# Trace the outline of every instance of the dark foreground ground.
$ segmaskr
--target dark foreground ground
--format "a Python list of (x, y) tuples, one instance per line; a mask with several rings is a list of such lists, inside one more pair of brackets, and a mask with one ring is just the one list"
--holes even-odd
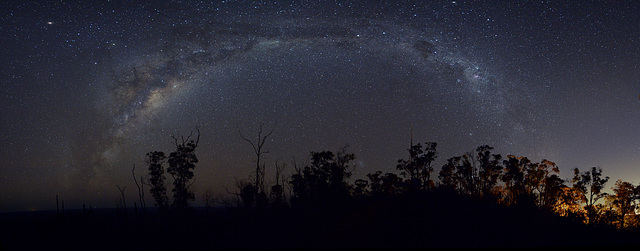
[(457, 201), (430, 199), (428, 203), (409, 200), (367, 200), (340, 207), (328, 207), (318, 206), (301, 209), (259, 210), (252, 209), (222, 208), (212, 209), (196, 208), (186, 213), (161, 214), (154, 209), (147, 209), (145, 213), (129, 209), (125, 213), (111, 209), (103, 209), (67, 211), (63, 216), (53, 211), (0, 214), (0, 250), (86, 250), (107, 249), (111, 250), (226, 249), (299, 248), (379, 248), (468, 247), (592, 247), (596, 246), (640, 247), (640, 233), (589, 227), (561, 218), (529, 209), (505, 207), (479, 202), (461, 200)]

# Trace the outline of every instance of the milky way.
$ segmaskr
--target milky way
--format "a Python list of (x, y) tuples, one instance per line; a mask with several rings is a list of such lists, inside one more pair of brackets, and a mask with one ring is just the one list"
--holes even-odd
[[(418, 29), (393, 22), (368, 18), (307, 18), (294, 16), (282, 18), (248, 15), (240, 20), (216, 22), (204, 18), (169, 30), (169, 39), (162, 37), (155, 42), (149, 41), (134, 54), (146, 57), (117, 55), (117, 48), (110, 48), (110, 57), (121, 61), (118, 68), (108, 71), (107, 78), (97, 80), (96, 85), (103, 87), (98, 94), (103, 113), (112, 125), (106, 136), (107, 146), (100, 155), (107, 165), (98, 165), (94, 170), (96, 176), (111, 164), (133, 160), (121, 157), (124, 145), (134, 142), (146, 151), (152, 150), (153, 141), (171, 141), (159, 133), (148, 133), (155, 130), (172, 130), (178, 127), (193, 127), (198, 123), (223, 124), (228, 130), (212, 131), (203, 128), (203, 132), (215, 135), (222, 133), (224, 141), (213, 136), (210, 145), (225, 145), (238, 140), (227, 134), (237, 134), (236, 127), (241, 127), (247, 133), (257, 121), (279, 125), (276, 131), (281, 142), (270, 146), (282, 148), (274, 158), (304, 157), (306, 152), (325, 148), (332, 150), (348, 144), (363, 157), (358, 160), (361, 168), (393, 168), (394, 156), (386, 156), (388, 160), (376, 159), (366, 155), (393, 150), (387, 146), (383, 148), (367, 146), (392, 141), (396, 146), (395, 153), (405, 149), (412, 129), (416, 131), (416, 141), (431, 140), (449, 142), (449, 137), (455, 137), (460, 141), (485, 142), (504, 146), (522, 142), (524, 135), (541, 126), (528, 120), (540, 115), (513, 116), (532, 101), (524, 92), (497, 77), (500, 73), (467, 59), (440, 39), (432, 27)], [(227, 179), (242, 178), (243, 172), (231, 172)], [(471, 150), (474, 146), (469, 142), (460, 149)], [(243, 160), (230, 159), (228, 165), (235, 165)], [(216, 154), (214, 149), (212, 165), (216, 165)], [(238, 156), (222, 149), (224, 155)], [(170, 119), (169, 125), (157, 126)], [(520, 92), (514, 97), (507, 97), (514, 92)], [(139, 157), (145, 152), (135, 151)]]
[[(130, 171), (135, 163), (138, 176), (145, 172), (144, 154), (152, 150), (172, 151), (172, 135), (187, 135), (199, 126), (202, 136), (195, 185), (196, 193), (208, 189), (223, 193), (237, 180), (249, 177), (253, 159), (249, 145), (239, 137), (239, 131), (249, 136), (257, 132), (259, 122), (275, 130), (268, 143), (267, 164), (305, 158), (310, 151), (335, 150), (347, 145), (357, 158), (356, 179), (375, 171), (393, 172), (397, 159), (404, 158), (410, 142), (437, 141), (441, 161), (489, 143), (498, 153), (524, 155), (538, 161), (544, 158), (559, 162), (566, 178), (574, 165), (619, 165), (616, 174), (623, 173), (634, 159), (594, 162), (594, 148), (583, 147), (603, 142), (597, 136), (584, 138), (580, 132), (606, 136), (606, 140), (628, 138), (630, 125), (638, 125), (637, 109), (628, 110), (635, 97), (610, 100), (620, 94), (633, 93), (636, 80), (622, 51), (638, 53), (623, 32), (613, 32), (607, 19), (581, 20), (596, 5), (577, 6), (536, 3), (498, 5), (455, 1), (372, 3), (365, 2), (307, 3), (267, 3), (222, 2), (210, 3), (100, 3), (87, 7), (69, 3), (13, 5), (3, 9), (7, 65), (2, 71), (6, 84), (2, 115), (15, 121), (2, 127), (2, 135), (9, 147), (3, 152), (5, 172), (2, 177), (4, 204), (43, 208), (49, 198), (59, 193), (77, 206), (84, 202), (109, 207), (118, 199), (116, 185), (134, 187)], [(623, 152), (611, 141), (612, 152), (634, 153), (639, 150), (637, 143), (625, 141)], [(635, 5), (611, 10), (631, 14)], [(589, 34), (598, 47), (580, 42)], [(612, 41), (598, 37), (598, 32), (611, 32)], [(588, 111), (581, 104), (604, 104)], [(617, 56), (619, 64), (604, 59)], [(624, 84), (612, 87), (614, 80)], [(615, 129), (621, 134), (607, 134)]]

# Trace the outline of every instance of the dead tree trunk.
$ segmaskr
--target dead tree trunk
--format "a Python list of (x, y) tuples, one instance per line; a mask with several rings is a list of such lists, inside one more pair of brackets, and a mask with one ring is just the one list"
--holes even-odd
[(124, 191), (126, 188), (126, 186), (125, 186), (122, 188), (118, 187), (120, 186), (118, 184), (117, 187), (121, 194), (121, 202), (123, 206), (123, 210), (125, 217), (126, 215), (126, 207), (127, 209), (126, 202), (124, 192)]
[(264, 192), (264, 186), (263, 188), (265, 168), (264, 164), (261, 165), (261, 158), (263, 154), (268, 153), (268, 151), (264, 151), (263, 147), (266, 142), (266, 139), (274, 132), (275, 126), (272, 128), (270, 132), (263, 136), (263, 124), (259, 122), (259, 129), (256, 142), (252, 141), (245, 137), (243, 135), (239, 129), (238, 130), (241, 138), (246, 141), (251, 145), (254, 152), (256, 156), (256, 161), (255, 178), (254, 185), (256, 188), (256, 192), (259, 193)]
[(140, 185), (137, 181), (135, 174), (135, 165), (134, 163), (132, 170), (132, 174), (133, 178), (138, 190), (139, 202), (143, 213), (144, 213), (146, 206), (144, 198), (144, 183), (142, 179), (142, 175), (140, 178)]

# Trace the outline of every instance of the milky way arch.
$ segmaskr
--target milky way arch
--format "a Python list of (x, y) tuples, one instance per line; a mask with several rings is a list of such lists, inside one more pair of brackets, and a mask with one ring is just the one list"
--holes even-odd
[[(177, 119), (200, 110), (225, 110), (223, 103), (201, 107), (204, 92), (208, 94), (204, 99), (237, 100), (234, 102), (264, 102), (260, 100), (245, 100), (240, 96), (249, 94), (234, 89), (243, 88), (242, 79), (255, 73), (243, 68), (235, 77), (233, 67), (254, 65), (256, 69), (263, 69), (271, 62), (303, 62), (296, 67), (315, 69), (314, 63), (338, 62), (360, 57), (390, 63), (408, 76), (400, 77), (407, 83), (382, 83), (369, 81), (369, 94), (375, 93), (368, 106), (354, 109), (353, 113), (404, 113), (412, 122), (401, 126), (423, 128), (432, 131), (457, 128), (456, 133), (477, 138), (479, 142), (495, 137), (497, 131), (502, 134), (500, 143), (511, 144), (535, 129), (529, 121), (537, 119), (525, 109), (532, 100), (531, 96), (503, 79), (499, 72), (484, 64), (468, 59), (455, 44), (433, 28), (409, 26), (404, 24), (367, 18), (311, 20), (307, 18), (265, 20), (245, 18), (241, 21), (216, 22), (207, 20), (196, 23), (188, 23), (161, 30), (146, 39), (144, 44), (123, 49), (116, 44), (110, 45), (102, 72), (96, 80), (96, 106), (107, 124), (101, 133), (104, 144), (93, 155), (92, 178), (108, 176), (103, 173), (127, 162), (142, 162), (140, 146), (151, 149), (158, 137), (165, 141), (176, 125), (162, 122)], [(314, 83), (319, 88), (342, 89), (353, 92), (341, 98), (356, 99), (364, 84), (355, 79), (350, 85), (333, 86), (337, 83), (321, 83), (325, 75), (304, 77), (296, 76), (296, 81)], [(310, 110), (323, 105), (314, 102), (329, 94), (312, 90), (306, 104), (297, 103), (298, 116), (312, 116)], [(276, 85), (252, 87), (272, 95), (269, 99), (278, 99), (281, 92), (293, 92), (288, 84)], [(358, 75), (358, 66), (367, 64), (360, 61), (345, 69), (335, 66), (327, 66), (335, 77)], [(325, 125), (324, 133), (342, 130), (340, 134), (349, 134), (342, 128)], [(175, 106), (191, 104), (191, 108), (176, 113)], [(169, 131), (162, 135), (150, 134), (151, 128)], [(295, 121), (277, 121), (281, 124), (303, 124), (298, 117)], [(340, 114), (340, 121), (349, 120), (350, 114)], [(188, 124), (200, 123), (207, 118), (196, 118), (202, 121), (182, 121)], [(139, 147), (134, 151), (130, 150), (132, 140)], [(276, 74), (292, 74), (280, 68)], [(350, 132), (366, 138), (365, 132)], [(123, 155), (135, 159), (122, 162)], [(427, 116), (422, 114), (435, 114), (445, 119), (437, 119), (432, 115)], [(328, 124), (342, 124), (331, 119)], [(104, 185), (108, 181), (102, 180), (95, 183)], [(280, 102), (278, 106), (287, 106), (286, 102)], [(387, 120), (399, 120), (390, 115)], [(401, 110), (409, 107), (410, 113)], [(323, 121), (315, 120), (315, 126)], [(333, 104), (342, 101), (328, 101)]]

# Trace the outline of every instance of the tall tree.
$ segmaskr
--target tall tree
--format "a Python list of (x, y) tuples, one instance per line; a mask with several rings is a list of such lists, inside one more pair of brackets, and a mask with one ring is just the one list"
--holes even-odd
[(544, 181), (544, 189), (540, 196), (540, 206), (549, 210), (554, 211), (557, 206), (559, 206), (562, 201), (561, 198), (564, 192), (564, 189), (569, 188), (565, 185), (565, 181), (556, 173), (555, 173), (548, 176)]
[(492, 154), (491, 152), (494, 148), (487, 145), (483, 145), (476, 148), (476, 158), (478, 165), (478, 183), (480, 194), (483, 196), (489, 196), (494, 194), (496, 192), (494, 190), (498, 182), (503, 168), (500, 162), (502, 157), (500, 154)]
[(528, 187), (527, 191), (534, 196), (535, 196), (536, 202), (539, 207), (543, 207), (548, 204), (553, 204), (555, 196), (557, 196), (559, 192), (560, 186), (562, 186), (564, 181), (558, 177), (559, 169), (554, 162), (543, 159), (542, 162), (529, 165), (526, 170), (527, 172), (525, 176), (525, 186)]
[(607, 196), (608, 194), (602, 191), (609, 179), (609, 176), (602, 177), (602, 169), (593, 166), (590, 170), (581, 173), (577, 167), (574, 170), (573, 187), (580, 193), (582, 200), (586, 202), (585, 208), (587, 215), (589, 224), (597, 222), (598, 211), (595, 204), (598, 200)]
[(269, 153), (263, 149), (267, 139), (274, 132), (275, 126), (267, 133), (264, 132), (263, 124), (259, 122), (259, 128), (256, 140), (253, 141), (245, 137), (239, 129), (238, 130), (240, 137), (251, 145), (253, 151), (256, 156), (255, 162), (256, 162), (254, 182), (252, 191), (256, 191), (255, 192), (254, 198), (258, 198), (263, 197), (266, 199), (266, 194), (264, 186), (265, 164), (261, 162), (261, 160), (264, 154)]
[(124, 193), (126, 186), (125, 186), (122, 188), (121, 189), (119, 185), (116, 185), (118, 189), (121, 194), (121, 198), (119, 200), (119, 205), (123, 206), (123, 210), (126, 216), (126, 209), (127, 209), (125, 196)]
[(196, 127), (197, 131), (196, 139), (194, 140), (190, 139), (193, 134), (193, 132), (185, 138), (184, 136), (179, 137), (172, 135), (176, 146), (176, 150), (170, 154), (167, 161), (169, 165), (167, 172), (172, 175), (174, 180), (173, 185), (173, 202), (172, 206), (177, 209), (185, 209), (189, 207), (189, 201), (194, 200), (196, 195), (190, 190), (191, 183), (190, 182), (194, 175), (193, 170), (198, 160), (195, 154), (195, 151), (199, 143), (200, 135), (199, 128)]
[(636, 192), (636, 188), (631, 183), (620, 180), (617, 180), (614, 186), (613, 190), (614, 194), (612, 196), (612, 204), (614, 208), (618, 214), (617, 216), (620, 224), (619, 227), (624, 229), (625, 220), (625, 216), (629, 213), (634, 211), (635, 207), (635, 200), (639, 198)]
[(474, 160), (471, 153), (466, 153), (461, 156), (457, 156), (447, 159), (447, 163), (444, 164), (439, 174), (439, 178), (441, 181), (444, 188), (457, 191), (459, 194), (468, 195), (473, 195), (477, 194), (477, 169), (474, 164)]
[(556, 183), (552, 182), (546, 182), (550, 179), (556, 179), (555, 182), (559, 182), (558, 181), (556, 176), (551, 177), (550, 175), (553, 173), (559, 173), (559, 168), (552, 162), (545, 159), (540, 163), (529, 163), (523, 166), (524, 170), (524, 178), (523, 182), (525, 190), (526, 195), (533, 199), (537, 206), (542, 207), (545, 203), (544, 199), (550, 199), (546, 192), (547, 188), (551, 190), (554, 188), (552, 187), (547, 187), (548, 184), (552, 186)]
[(163, 165), (166, 159), (164, 152), (158, 151), (154, 151), (146, 154), (147, 157), (146, 161), (149, 167), (149, 182), (151, 187), (150, 191), (155, 201), (155, 205), (161, 210), (164, 210), (168, 208), (168, 198), (166, 192), (166, 188), (164, 172), (165, 172)]
[(470, 153), (466, 153), (456, 159), (456, 176), (459, 185), (458, 189), (461, 194), (472, 195), (477, 194), (476, 185), (476, 174), (477, 170), (473, 162), (473, 158)]
[(140, 176), (140, 183), (138, 183), (137, 178), (135, 174), (135, 165), (134, 163), (132, 170), (132, 175), (136, 186), (138, 190), (138, 195), (140, 203), (143, 213), (146, 207), (146, 203), (144, 199), (144, 185), (143, 178), (144, 177)]
[(524, 179), (525, 179), (525, 171), (532, 163), (528, 158), (524, 157), (516, 157), (513, 155), (508, 155), (507, 158), (503, 162), (505, 170), (504, 174), (502, 176), (502, 181), (505, 183), (506, 201), (507, 204), (515, 204), (519, 201), (526, 199), (527, 195)]
[(397, 170), (401, 170), (401, 174), (405, 176), (409, 184), (410, 189), (420, 189), (425, 190), (434, 186), (433, 182), (431, 179), (431, 174), (434, 169), (433, 164), (438, 155), (436, 149), (437, 143), (433, 142), (426, 142), (423, 150), (421, 143), (413, 145), (408, 149), (409, 153), (409, 160), (399, 159), (396, 168)]

